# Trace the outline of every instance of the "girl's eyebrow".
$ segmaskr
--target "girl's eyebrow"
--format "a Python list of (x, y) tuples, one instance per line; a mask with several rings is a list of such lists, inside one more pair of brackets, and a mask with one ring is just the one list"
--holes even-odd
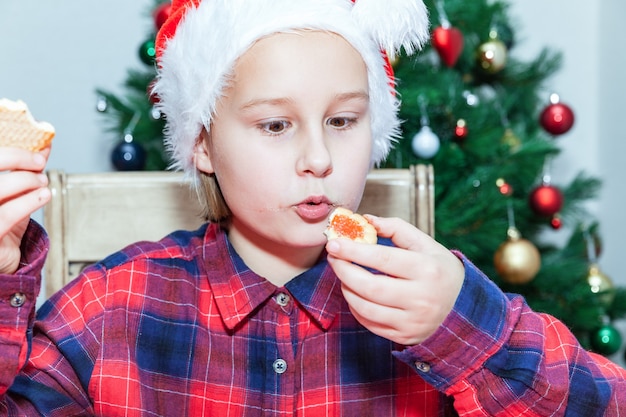
[[(239, 108), (240, 111), (245, 112), (250, 110), (256, 107), (265, 105), (270, 106), (278, 106), (289, 105), (294, 103), (293, 99), (284, 97), (280, 97), (276, 98), (267, 98), (253, 99), (242, 104)], [(339, 94), (335, 96), (335, 100), (343, 102), (355, 100), (369, 101), (369, 94), (364, 91), (356, 91), (352, 92), (348, 92)]]
[(367, 92), (363, 91), (357, 91), (353, 92), (349, 92), (340, 94), (336, 96), (336, 100), (340, 101), (344, 101), (359, 100), (369, 101), (369, 95)]
[(253, 99), (249, 101), (242, 104), (239, 108), (239, 110), (244, 112), (252, 109), (256, 107), (265, 105), (268, 106), (277, 106), (293, 104), (293, 100), (289, 98), (284, 98), (280, 97), (278, 98), (269, 98)]

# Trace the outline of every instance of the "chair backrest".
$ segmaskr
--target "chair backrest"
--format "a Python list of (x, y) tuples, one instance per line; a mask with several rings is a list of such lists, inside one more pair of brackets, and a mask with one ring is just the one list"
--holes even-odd
[[(45, 268), (46, 297), (50, 296), (76, 276), (85, 266), (95, 262), (131, 243), (142, 240), (157, 240), (174, 230), (183, 229), (195, 229), (203, 222), (195, 193), (180, 173), (156, 171), (152, 172), (116, 172), (81, 174), (70, 174), (57, 170), (47, 172), (53, 200), (44, 208), (43, 215), (44, 225), (50, 237), (50, 250)], [(417, 165), (407, 169), (376, 169), (369, 174), (363, 199), (358, 211), (386, 217), (400, 217), (410, 222), (430, 235), (434, 235), (434, 182), (432, 165)]]

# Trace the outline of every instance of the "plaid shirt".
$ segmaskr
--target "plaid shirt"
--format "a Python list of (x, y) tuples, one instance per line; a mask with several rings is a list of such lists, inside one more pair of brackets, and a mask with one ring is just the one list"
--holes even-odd
[[(560, 321), (530, 311), (520, 296), (506, 296), (465, 259), (466, 281), (452, 313), (430, 339), (414, 347), (398, 346), (367, 331), (354, 318), (342, 296), (337, 278), (324, 260), (280, 289), (249, 270), (232, 248), (222, 230), (213, 224), (192, 232), (177, 232), (156, 243), (135, 244), (91, 267), (40, 308), (33, 328), (33, 306), (39, 284), (39, 275), (47, 250), (47, 240), (42, 230), (32, 222), (24, 241), (25, 260), (17, 274), (0, 277), (0, 415), (97, 416), (436, 416), (461, 414), (475, 416), (626, 415), (626, 372), (602, 357), (585, 352)], [(13, 297), (15, 293), (26, 294), (25, 304)]]

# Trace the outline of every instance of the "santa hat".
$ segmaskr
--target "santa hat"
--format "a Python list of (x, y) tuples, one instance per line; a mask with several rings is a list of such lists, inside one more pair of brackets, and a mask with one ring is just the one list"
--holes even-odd
[(339, 34), (361, 54), (368, 71), (373, 148), (372, 163), (376, 164), (382, 161), (399, 135), (398, 103), (392, 72), (385, 53), (393, 56), (403, 48), (408, 54), (420, 48), (428, 38), (428, 14), (422, 0), (291, 0), (173, 0), (170, 16), (161, 27), (156, 39), (158, 72), (153, 92), (159, 97), (158, 108), (166, 117), (165, 143), (173, 158), (173, 167), (191, 173), (195, 172), (193, 161), (193, 149), (203, 128), (209, 130), (217, 102), (223, 93), (236, 60), (260, 38), (279, 32), (290, 32), (301, 29), (321, 30)]

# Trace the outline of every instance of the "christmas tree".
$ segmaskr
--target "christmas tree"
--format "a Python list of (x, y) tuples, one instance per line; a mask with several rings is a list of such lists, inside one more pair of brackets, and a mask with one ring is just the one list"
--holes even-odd
[(150, 93), (152, 83), (156, 76), (156, 68), (155, 64), (156, 56), (155, 39), (157, 30), (165, 21), (169, 15), (171, 7), (169, 0), (156, 0), (149, 12), (149, 16), (153, 21), (153, 30), (148, 33), (145, 40), (137, 47), (138, 54), (145, 67), (138, 69), (130, 69), (124, 84), (126, 91), (124, 97), (119, 97), (115, 94), (103, 89), (97, 89), (98, 100), (95, 108), (105, 116), (106, 129), (118, 140), (111, 154), (112, 165), (118, 170), (124, 171), (133, 170), (165, 170), (169, 164), (169, 160), (163, 144), (163, 131), (165, 124), (161, 114), (154, 107), (158, 98)]
[[(601, 251), (600, 226), (585, 209), (584, 202), (597, 196), (601, 181), (581, 173), (569, 184), (552, 184), (550, 163), (559, 153), (559, 140), (574, 124), (574, 111), (555, 95), (550, 96), (547, 80), (558, 71), (561, 61), (560, 53), (544, 49), (532, 62), (521, 62), (514, 57), (515, 37), (506, 1), (498, 1), (426, 0), (431, 14), (432, 41), (419, 56), (399, 58), (394, 66), (402, 101), (403, 138), (386, 161), (387, 167), (403, 167), (417, 163), (432, 163), (435, 171), (436, 215), (436, 238), (446, 246), (460, 249), (505, 291), (523, 294), (533, 309), (550, 313), (567, 323), (585, 346), (604, 354), (616, 353), (621, 344), (621, 336), (611, 322), (625, 314), (624, 291), (616, 287), (597, 265)], [(560, 247), (550, 242), (545, 235), (562, 228), (570, 231), (570, 239)]]
[[(552, 314), (566, 323), (585, 347), (606, 355), (617, 353), (623, 339), (612, 323), (626, 314), (626, 290), (619, 288), (602, 272), (598, 262), (602, 252), (600, 225), (585, 208), (585, 202), (596, 197), (601, 184), (597, 178), (581, 173), (568, 184), (553, 184), (551, 177), (551, 162), (559, 153), (559, 138), (570, 130), (574, 122), (574, 111), (549, 90), (548, 80), (560, 69), (561, 55), (545, 48), (533, 61), (523, 62), (515, 58), (515, 35), (507, 2), (495, 0), (425, 0), (431, 16), (432, 40), (421, 53), (410, 57), (401, 54), (392, 64), (399, 82), (397, 88), (402, 100), (403, 135), (383, 165), (387, 168), (404, 168), (417, 163), (433, 164), (435, 172), (435, 213), (436, 239), (448, 247), (461, 250), (505, 291), (522, 294), (534, 310)], [(129, 71), (125, 86), (129, 92), (123, 98), (99, 89), (98, 110), (102, 112), (119, 142), (110, 157), (118, 170), (165, 170), (169, 162), (162, 143), (163, 119), (154, 108), (157, 98), (150, 95), (150, 86), (156, 74), (154, 63), (154, 36), (171, 9), (168, 1), (156, 0), (150, 12), (155, 28), (137, 50), (146, 68)], [(570, 237), (562, 244), (551, 243), (548, 237), (558, 229)]]

